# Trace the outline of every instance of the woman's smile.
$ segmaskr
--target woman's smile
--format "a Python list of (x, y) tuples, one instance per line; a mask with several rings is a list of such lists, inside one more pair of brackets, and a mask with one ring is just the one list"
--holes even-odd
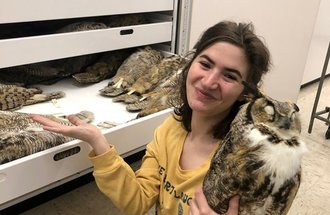
[(203, 101), (218, 100), (218, 99), (215, 95), (210, 92), (198, 87), (196, 87), (195, 90), (196, 94), (198, 99)]

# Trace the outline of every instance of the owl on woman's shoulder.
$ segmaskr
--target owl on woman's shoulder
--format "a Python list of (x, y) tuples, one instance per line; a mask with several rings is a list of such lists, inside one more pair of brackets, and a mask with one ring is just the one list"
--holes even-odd
[(208, 202), (212, 209), (221, 214), (227, 211), (230, 198), (236, 195), (240, 195), (240, 204), (239, 215), (252, 214), (256, 215), (267, 214), (286, 214), (288, 211), (295, 197), (299, 187), (301, 179), (301, 160), (302, 156), (307, 150), (304, 142), (300, 139), (301, 125), (298, 114), (299, 110), (298, 106), (294, 103), (277, 101), (262, 93), (255, 87), (247, 83), (243, 83), (248, 91), (253, 92), (252, 98), (241, 107), (231, 124), (230, 129), (211, 161), (210, 168), (204, 179), (203, 186), (203, 190)]

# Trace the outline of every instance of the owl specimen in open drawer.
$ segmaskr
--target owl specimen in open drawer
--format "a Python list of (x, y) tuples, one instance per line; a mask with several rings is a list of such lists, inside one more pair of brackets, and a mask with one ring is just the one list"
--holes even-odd
[(24, 65), (16, 66), (5, 68), (0, 69), (0, 80), (2, 83), (13, 84), (21, 86), (27, 86), (35, 84), (52, 84), (61, 79), (65, 77), (63, 68), (59, 68), (53, 67), (47, 62), (40, 62), (42, 63), (37, 63)]
[(127, 26), (138, 25), (150, 23), (150, 22), (148, 19), (146, 14), (141, 13), (139, 14), (131, 14), (119, 15), (115, 15), (104, 17), (99, 18), (99, 21), (106, 24), (107, 26), (111, 28)]
[(177, 55), (172, 55), (168, 57), (164, 57), (158, 64), (152, 66), (145, 74), (138, 78), (132, 86), (128, 88), (129, 92), (120, 95), (113, 98), (112, 101), (115, 102), (121, 101), (127, 104), (137, 103), (141, 97), (141, 95), (145, 95), (161, 85), (169, 79), (174, 74), (179, 70), (183, 68), (186, 62), (185, 58), (181, 56)]
[(100, 90), (101, 95), (112, 97), (117, 96), (128, 91), (128, 89), (137, 79), (145, 74), (153, 65), (158, 64), (163, 57), (160, 52), (148, 46), (147, 47), (141, 48), (136, 51), (127, 58), (122, 64), (117, 71), (116, 75), (110, 79), (110, 81), (107, 86)]
[(105, 24), (101, 22), (91, 21), (77, 21), (79, 22), (74, 22), (67, 24), (55, 31), (55, 33), (66, 33), (73, 32), (86, 31), (90, 30), (105, 29), (109, 27)]
[(10, 85), (0, 84), (0, 110), (16, 110), (21, 108), (24, 106), (30, 105), (43, 102), (53, 100), (51, 99), (56, 99), (61, 98), (65, 96), (64, 92), (60, 91), (48, 93), (43, 93), (41, 89), (37, 88), (27, 88), (14, 85)]
[(211, 161), (210, 167), (204, 179), (203, 186), (203, 190), (208, 202), (212, 209), (221, 214), (226, 212), (230, 198), (236, 195), (240, 195), (240, 205), (239, 214), (242, 215), (280, 215), (287, 213), (298, 190), (301, 179), (301, 160), (302, 156), (307, 150), (305, 144), (299, 137), (301, 128), (300, 122), (298, 114), (299, 109), (294, 103), (277, 101), (263, 94), (256, 88), (245, 82), (246, 87), (256, 94), (253, 99), (241, 106), (240, 110), (232, 122), (230, 129)]
[(130, 112), (139, 111), (137, 118), (143, 117), (151, 114), (171, 107), (180, 106), (181, 104), (179, 93), (179, 80), (180, 76), (178, 75), (183, 71), (180, 69), (172, 74), (168, 79), (164, 79), (162, 83), (153, 90), (145, 94), (143, 94), (139, 101), (131, 104), (126, 105), (126, 110)]
[(154, 65), (143, 75), (137, 79), (135, 83), (134, 83), (129, 87), (129, 91), (128, 94), (135, 93), (139, 95), (141, 95), (150, 91), (157, 87), (160, 82), (169, 77), (173, 74), (180, 69), (182, 69), (186, 61), (185, 60), (182, 56), (177, 55), (173, 55), (168, 57), (164, 57), (159, 63)]
[[(41, 125), (31, 119), (31, 115), (27, 113), (14, 112), (10, 111), (0, 111), (0, 165), (35, 153), (64, 143), (73, 140), (73, 138), (64, 136), (53, 132), (43, 130)], [(94, 113), (87, 111), (82, 111), (74, 115), (86, 122), (91, 122), (94, 118)], [(44, 115), (44, 116), (62, 124), (69, 125), (73, 125), (64, 117), (59, 117), (52, 115)]]
[(120, 66), (124, 61), (135, 49), (121, 49), (123, 50), (118, 50), (101, 53), (100, 59), (99, 59), (92, 65), (87, 67), (83, 72), (75, 74), (72, 77), (78, 82), (82, 84), (96, 83), (114, 76)]

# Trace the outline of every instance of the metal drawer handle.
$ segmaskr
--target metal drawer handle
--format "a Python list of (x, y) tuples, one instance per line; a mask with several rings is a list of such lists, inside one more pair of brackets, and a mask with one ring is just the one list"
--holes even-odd
[(76, 146), (76, 147), (60, 152), (54, 155), (53, 159), (55, 160), (53, 161), (57, 161), (73, 155), (79, 153), (81, 149), (79, 146)]
[(133, 34), (133, 29), (125, 29), (127, 30), (122, 30), (120, 31), (120, 35), (124, 35)]

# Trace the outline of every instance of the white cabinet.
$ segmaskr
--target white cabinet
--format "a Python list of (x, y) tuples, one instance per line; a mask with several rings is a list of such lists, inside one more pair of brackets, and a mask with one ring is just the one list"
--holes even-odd
[[(170, 52), (175, 52), (175, 42), (178, 4), (178, 0), (123, 0), (119, 1), (109, 0), (92, 1), (88, 0), (31, 0), (27, 1), (11, 0), (3, 0), (0, 9), (0, 24), (8, 24), (50, 20), (138, 13), (149, 13), (155, 21), (148, 24), (75, 32), (0, 39), (0, 68), (33, 63), (75, 56), (133, 47), (155, 44)], [(86, 143), (76, 140), (0, 165), (0, 210), (48, 189), (92, 171), (92, 166), (87, 157), (90, 148)], [(85, 87), (78, 87), (66, 80), (51, 86), (42, 88), (45, 92), (57, 89), (65, 91), (66, 97), (59, 100), (61, 109), (57, 110), (49, 103), (43, 103), (25, 107), (18, 111), (33, 113), (53, 113), (57, 111), (64, 113), (74, 113), (86, 109), (94, 112), (96, 123), (107, 120), (122, 121), (120, 125), (103, 131), (110, 143), (114, 144), (121, 155), (126, 156), (142, 149), (152, 139), (154, 128), (161, 123), (170, 112), (170, 110), (163, 111), (135, 120), (135, 114), (130, 114), (125, 111), (124, 105), (112, 103), (110, 98), (102, 98), (97, 91), (107, 85), (108, 80)], [(72, 148), (77, 152), (71, 156), (58, 160), (54, 159), (58, 154)], [(130, 34), (121, 34), (127, 30)]]

